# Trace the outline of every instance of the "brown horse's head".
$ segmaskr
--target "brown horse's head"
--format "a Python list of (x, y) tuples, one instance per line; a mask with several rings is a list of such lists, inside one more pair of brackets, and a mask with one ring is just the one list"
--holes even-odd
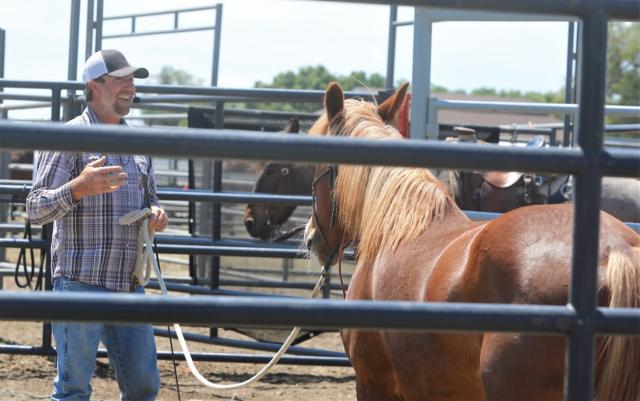
[[(252, 192), (279, 194), (297, 194), (301, 195), (310, 194), (313, 175), (313, 167), (289, 162), (268, 162), (262, 169)], [(244, 223), (248, 233), (255, 238), (268, 239), (272, 237), (277, 230), (292, 214), (297, 206), (268, 204), (248, 204), (245, 209), (244, 218)], [(293, 117), (284, 132), (295, 133), (299, 132), (299, 121)]]
[[(312, 216), (305, 229), (305, 240), (312, 255), (321, 265), (328, 266), (335, 264), (342, 245), (349, 241), (351, 233), (344, 228), (350, 226), (341, 215), (339, 208), (340, 207), (335, 191), (336, 180), (338, 180), (338, 165), (316, 165), (315, 176), (312, 186), (313, 199)], [(326, 92), (324, 102), (325, 111), (312, 127), (310, 131), (310, 135), (343, 135), (343, 125), (345, 102), (343, 91), (337, 83), (331, 83)], [(378, 121), (383, 124), (393, 123), (405, 97), (409, 84), (404, 84), (396, 93), (377, 107), (373, 105), (369, 105), (376, 110)], [(362, 101), (350, 100), (346, 102), (364, 103)], [(396, 130), (397, 138), (401, 138)]]

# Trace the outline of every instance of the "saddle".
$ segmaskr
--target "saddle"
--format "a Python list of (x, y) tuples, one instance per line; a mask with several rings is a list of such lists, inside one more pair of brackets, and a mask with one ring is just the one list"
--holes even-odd
[[(499, 188), (506, 188), (515, 185), (521, 178), (526, 176), (526, 174), (518, 172), (483, 172), (477, 174), (481, 174), (485, 181), (489, 182), (492, 185)], [(537, 148), (544, 147), (545, 141), (543, 136), (538, 135), (527, 142), (525, 146), (530, 147)]]
[[(468, 210), (483, 211), (504, 213), (515, 208), (532, 204), (559, 203), (569, 200), (566, 194), (570, 176), (562, 176), (556, 175), (544, 176), (533, 173), (489, 171), (487, 172), (473, 171), (471, 172), (459, 172), (457, 177), (460, 184), (457, 202), (462, 208)], [(474, 131), (463, 127), (455, 127), (454, 129), (459, 136), (452, 141), (483, 143), (476, 140)], [(543, 136), (536, 136), (526, 143), (526, 147), (543, 147), (545, 142)]]

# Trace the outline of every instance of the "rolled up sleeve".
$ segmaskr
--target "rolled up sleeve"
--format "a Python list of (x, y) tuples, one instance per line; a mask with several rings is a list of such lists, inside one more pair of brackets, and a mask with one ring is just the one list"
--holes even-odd
[(75, 155), (71, 153), (59, 152), (39, 152), (37, 158), (36, 173), (31, 190), (27, 197), (26, 206), (28, 216), (33, 224), (44, 224), (52, 222), (62, 217), (75, 207), (77, 203), (72, 200), (70, 181), (73, 177)]

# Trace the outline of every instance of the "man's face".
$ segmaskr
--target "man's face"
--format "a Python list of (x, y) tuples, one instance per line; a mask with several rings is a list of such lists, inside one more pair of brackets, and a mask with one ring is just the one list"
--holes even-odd
[(124, 77), (115, 77), (103, 75), (104, 83), (98, 83), (99, 91), (96, 95), (95, 99), (104, 113), (116, 115), (119, 117), (124, 117), (129, 113), (131, 104), (135, 95), (135, 87), (133, 81), (133, 75), (129, 75)]

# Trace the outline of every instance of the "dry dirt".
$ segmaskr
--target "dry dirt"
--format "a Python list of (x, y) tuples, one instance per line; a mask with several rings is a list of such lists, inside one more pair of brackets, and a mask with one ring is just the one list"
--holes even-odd
[[(330, 401), (355, 400), (354, 372), (351, 368), (286, 365), (277, 365), (259, 382), (243, 389), (223, 391), (210, 389), (202, 385), (194, 378), (185, 362), (177, 362), (177, 369), (181, 401), (226, 400)], [(49, 399), (55, 372), (54, 359), (49, 357), (0, 354), (0, 400), (6, 401), (41, 400)], [(263, 365), (231, 363), (195, 362), (201, 373), (211, 381), (219, 383), (232, 383), (246, 380), (260, 369)], [(0, 321), (0, 343), (41, 346), (42, 324), (33, 322), (12, 322)], [(119, 400), (119, 393), (116, 381), (106, 359), (99, 359), (92, 384), (94, 389), (92, 400)], [(159, 361), (161, 380), (161, 390), (157, 400), (178, 400), (172, 361)], [(342, 345), (337, 332), (326, 332), (302, 343), (299, 346), (342, 351)], [(190, 343), (190, 351), (237, 353), (254, 353), (265, 354), (265, 352), (195, 343)], [(170, 351), (169, 339), (157, 337), (158, 350)], [(249, 339), (234, 331), (220, 330), (220, 336), (234, 338)], [(13, 277), (4, 277), (4, 290), (16, 291)], [(184, 331), (206, 334), (209, 329), (186, 327)], [(174, 348), (179, 351), (179, 344), (174, 340)]]

